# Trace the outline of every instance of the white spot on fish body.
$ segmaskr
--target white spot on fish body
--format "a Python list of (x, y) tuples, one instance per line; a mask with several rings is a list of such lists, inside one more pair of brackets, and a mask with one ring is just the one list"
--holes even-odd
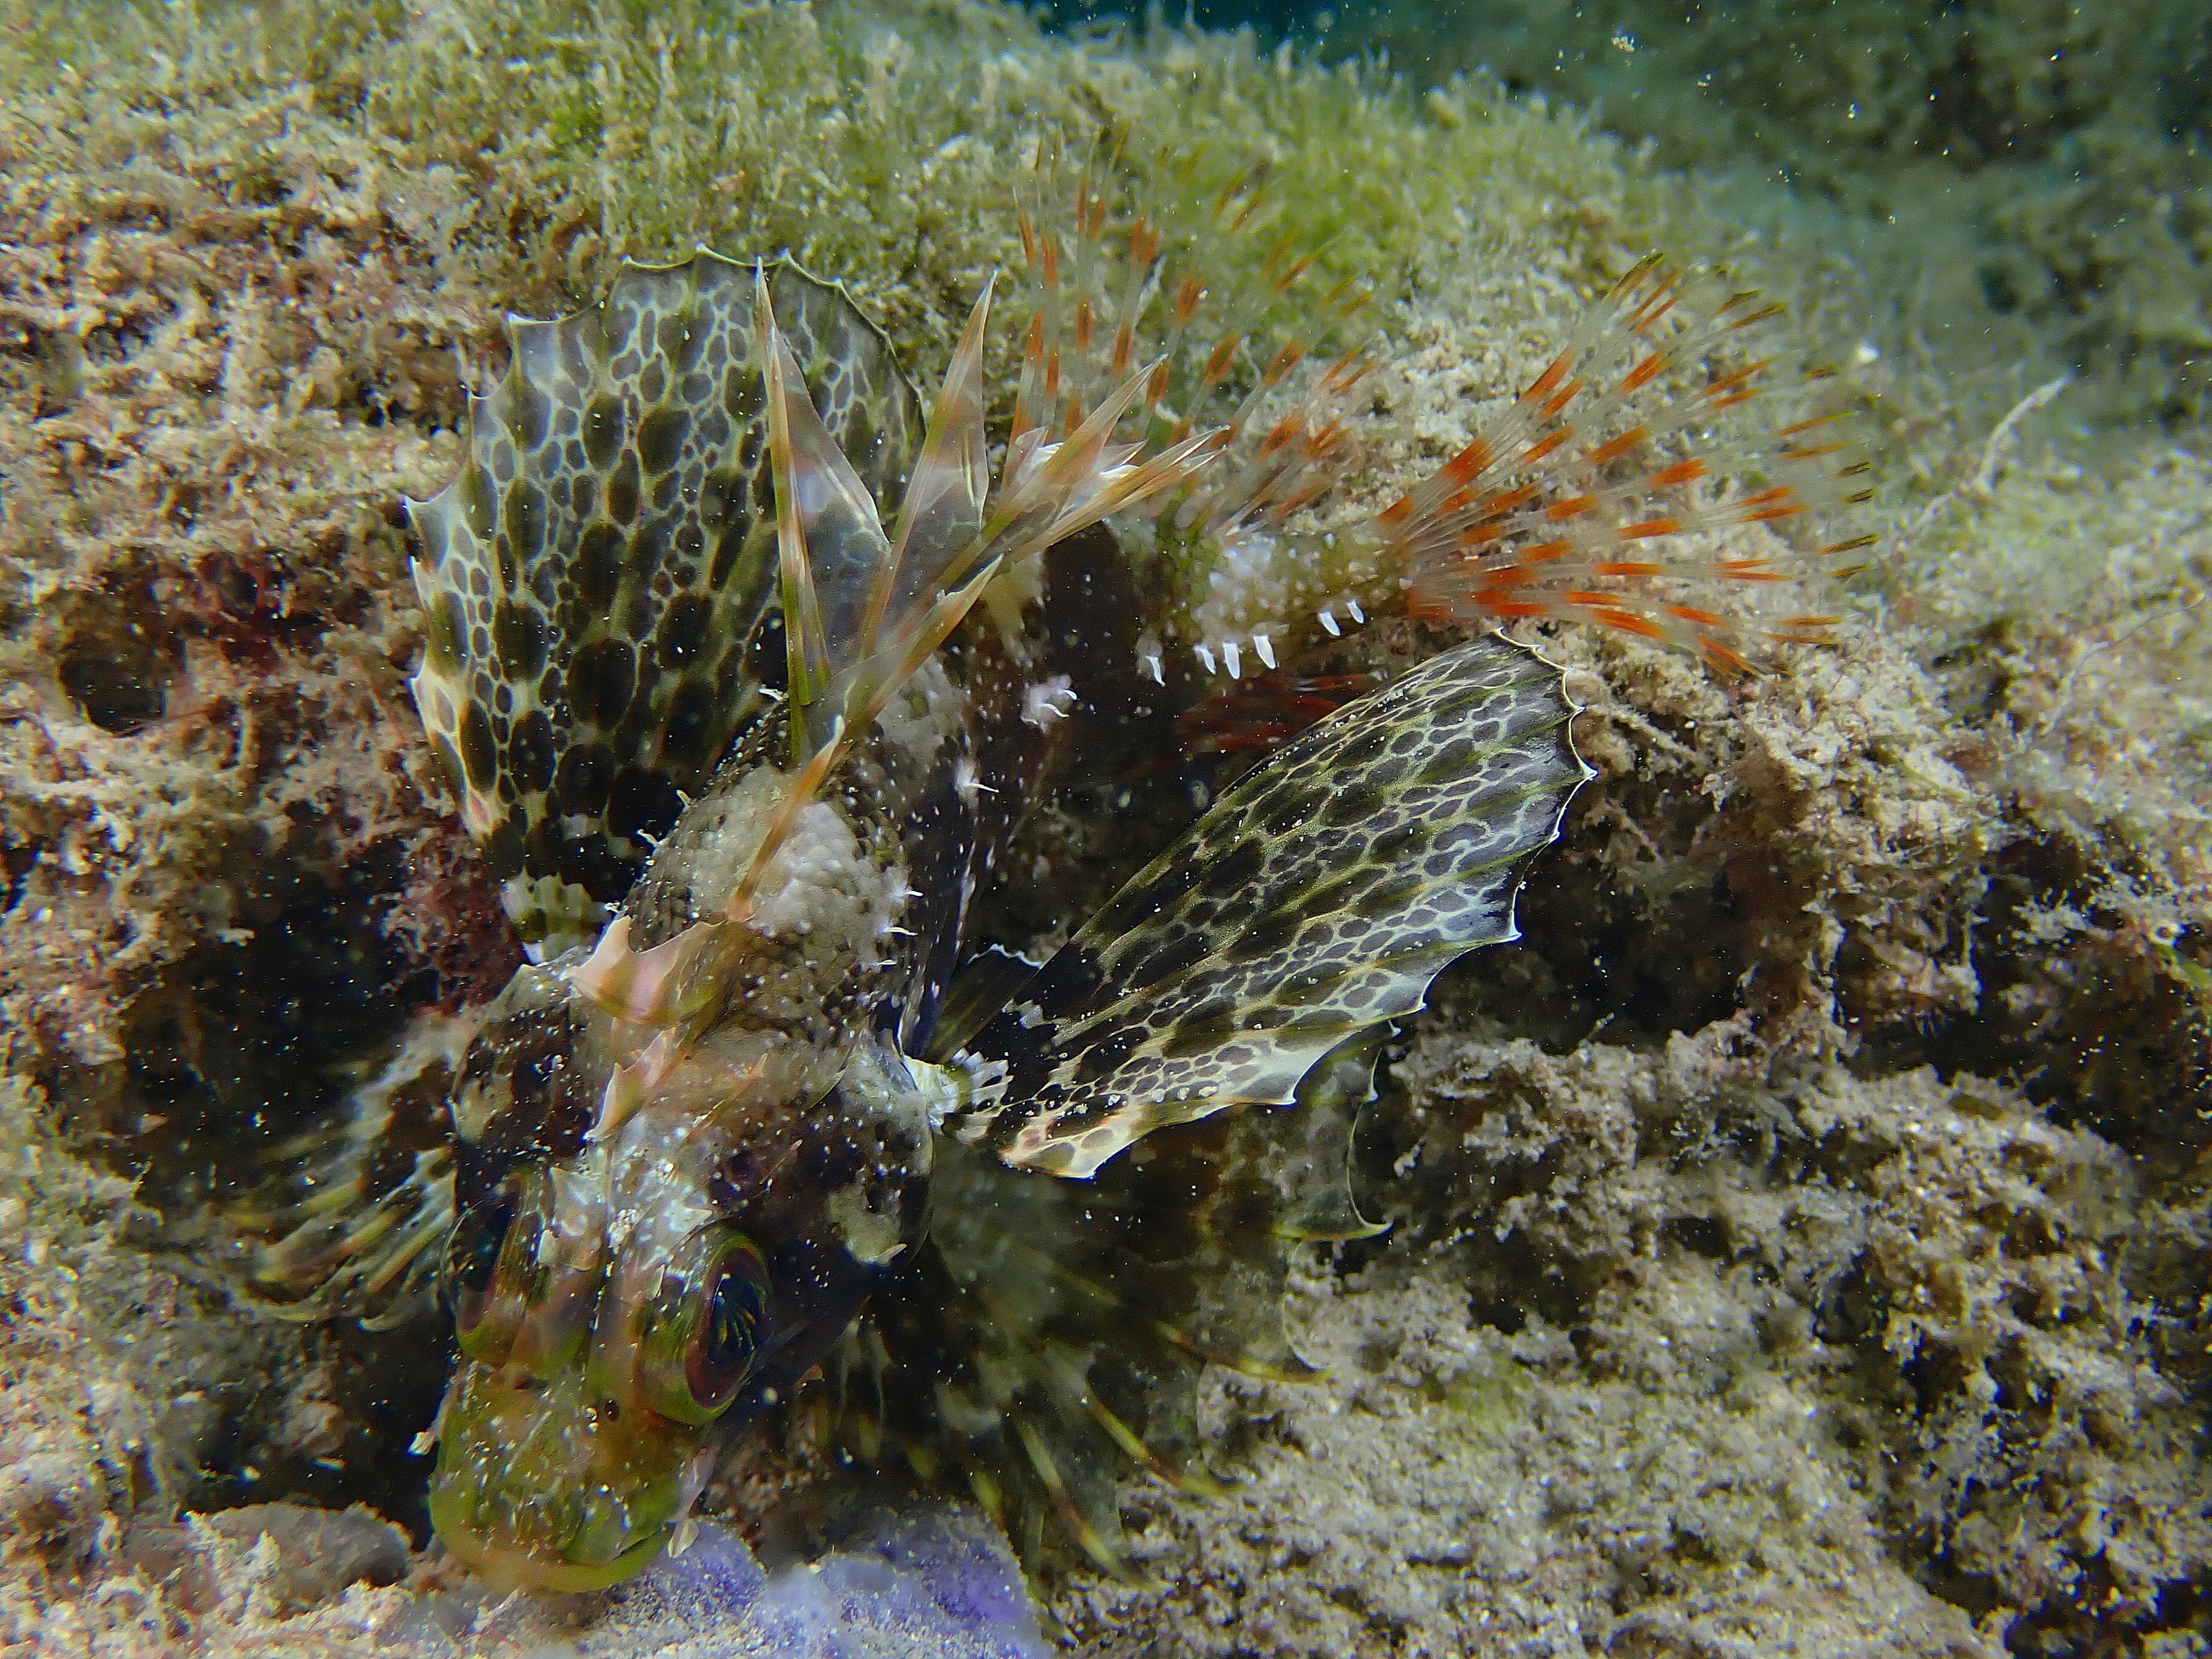
[(1022, 716), (1023, 721), (1039, 730), (1047, 730), (1053, 721), (1064, 718), (1076, 700), (1068, 675), (1060, 675), (1025, 689)]
[[(956, 793), (961, 799), (972, 804), (980, 794), (998, 793), (993, 787), (981, 782), (979, 769), (971, 757), (963, 755), (956, 760), (953, 770), (953, 782)], [(919, 896), (909, 889), (902, 896), (909, 898)]]

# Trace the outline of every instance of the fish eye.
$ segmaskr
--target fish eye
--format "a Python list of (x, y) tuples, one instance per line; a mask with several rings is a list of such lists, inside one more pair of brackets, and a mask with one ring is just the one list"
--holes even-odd
[(732, 1229), (711, 1229), (683, 1254), (687, 1259), (663, 1280), (663, 1296), (646, 1334), (640, 1378), (646, 1400), (653, 1409), (678, 1421), (701, 1425), (714, 1421), (732, 1404), (759, 1358), (769, 1307), (769, 1284), (765, 1261), (749, 1239)]
[(512, 1346), (521, 1311), (515, 1297), (502, 1292), (501, 1263), (517, 1253), (517, 1246), (529, 1242), (517, 1235), (535, 1231), (515, 1224), (521, 1204), (512, 1179), (465, 1213), (451, 1236), (444, 1261), (443, 1288), (454, 1317), (457, 1342), (464, 1354), (486, 1363), (500, 1363)]
[(511, 1194), (502, 1191), (490, 1200), (471, 1207), (456, 1225), (449, 1241), (445, 1264), (445, 1286), (459, 1330), (465, 1333), (479, 1326), (488, 1309), (489, 1291), (501, 1247), (513, 1224), (514, 1205)]
[(686, 1358), (687, 1380), (695, 1398), (703, 1402), (713, 1398), (724, 1406), (753, 1365), (766, 1310), (766, 1272), (759, 1253), (747, 1242), (738, 1240), (725, 1247), (712, 1267), (698, 1328), (694, 1332)]

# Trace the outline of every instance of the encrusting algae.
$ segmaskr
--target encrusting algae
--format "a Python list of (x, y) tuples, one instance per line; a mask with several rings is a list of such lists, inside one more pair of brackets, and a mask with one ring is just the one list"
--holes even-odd
[[(241, 822), (296, 863), (301, 896), (169, 918), (142, 969), (70, 976), (51, 922), (10, 963), (11, 1068), (123, 1154), (185, 1153), (58, 1231), (32, 1194), (22, 1303), (121, 1389), (53, 1454), (106, 1471), (81, 1500), (9, 1497), (44, 1587), (10, 1604), (25, 1640), (370, 1641), (412, 1589), (302, 1613), (208, 1593), (151, 1519), (173, 1492), (196, 1504), (346, 1490), (424, 1421), (366, 1429), (441, 1287), (464, 1352), (436, 1426), (432, 1514), (449, 1550), (511, 1583), (585, 1585), (633, 1571), (682, 1531), (722, 1455), (738, 1485), (778, 1457), (748, 1426), (967, 1497), (1004, 1516), (1018, 1543), (1152, 1578), (1149, 1593), (1076, 1575), (1057, 1608), (1098, 1650), (1214, 1637), (1346, 1651), (1397, 1631), (1473, 1650), (1615, 1617), (1626, 1640), (1666, 1645), (1814, 1592), (1790, 1550), (1847, 1555), (1863, 1601), (1836, 1600), (1802, 1651), (1884, 1629), (1898, 1651), (1975, 1640), (1960, 1605), (2069, 1631), (2160, 1617), (2202, 1557), (2176, 1510), (2194, 1455), (2170, 1431), (2187, 1327), (2190, 1133), (2140, 1192), (2091, 1130), (2039, 1127), (2041, 1109), (1909, 1068), (1960, 1040), (2039, 1057), (2045, 1032), (2169, 1006), (2148, 1036), (2184, 1058), (2142, 1109), (2172, 1115), (2187, 1085), (2196, 915), (2171, 862), (2038, 872), (2070, 847), (2082, 802), (2043, 817), (2031, 857), (1943, 712), (1944, 683), (1844, 618), (1842, 650), (1733, 676), (1837, 609), (1767, 579), (1867, 556), (1850, 528), (1799, 532), (1864, 490), (1759, 341), (1785, 331), (1730, 285), (1681, 282), (1634, 251), (1680, 241), (1667, 191), (1612, 174), (1586, 137), (1467, 87), (1432, 128), (1346, 76), (1258, 62), (1231, 42), (1036, 42), (997, 14), (717, 24), (793, 65), (793, 102), (762, 91), (742, 120), (702, 121), (693, 76), (719, 61), (702, 20), (609, 20), (533, 58), (535, 18), (456, 10), (380, 34), (307, 27), (310, 83), (370, 109), (400, 55), (447, 88), (447, 143), (540, 135), (495, 167), (490, 238), (410, 152), (406, 206), (222, 179), (238, 211), (289, 215), (307, 318), (349, 317), (354, 271), (466, 271), (555, 324), (521, 325), (465, 453), (420, 434), (458, 418), (460, 336), (411, 300), (328, 345), (269, 325), (275, 362), (319, 365), (257, 429), (301, 444), (325, 426), (362, 447), (362, 511), (285, 556), (249, 561), (229, 503), (262, 501), (251, 471), (149, 508), (137, 565), (62, 589), (14, 648), (83, 660), (100, 637), (144, 676), (135, 702), (80, 673), (18, 731), (150, 776), (134, 756), (198, 778), (210, 739), (364, 660), (368, 765), (385, 792), (358, 820), (321, 822), (283, 792), (312, 789), (301, 761), (224, 773)], [(1624, 1528), (1702, 1528), (1642, 1555), (1627, 1596), (1500, 1549), (1515, 1517), (1459, 1515), (1437, 1477), (1373, 1467), (1365, 1424), (1502, 1494), (1516, 1458), (1635, 1456), (1632, 1396), (1753, 1495), (1776, 1444), (1778, 1517), (1753, 1557), (1670, 1474), (1653, 1519), (1617, 1493), (1599, 1504), (1572, 1560), (1615, 1559)], [(374, 893), (359, 836), (434, 885), (404, 926), (371, 908), (343, 937), (381, 940), (404, 1030), (335, 1005), (349, 1103), (325, 1128), (319, 1084), (221, 1034), (210, 988), (356, 881)], [(291, 1176), (229, 1206), (267, 1238), (262, 1291), (316, 1323), (254, 1322), (252, 1354), (193, 1354), (220, 1294), (179, 1297), (100, 1227), (189, 1243), (198, 1196), (249, 1174), (222, 1114), (249, 1097)], [(175, 1413), (135, 1416), (143, 1337), (109, 1304), (142, 1292), (177, 1309), (178, 1376), (270, 1375), (303, 1340), (318, 1367), (281, 1376), (276, 1425), (176, 1436)], [(91, 329), (77, 369), (56, 312), (30, 309), (11, 444), (82, 446), (148, 349)], [(2052, 1509), (1995, 1512), (1972, 1471), (2002, 1466), (2012, 1492), (2115, 1458), (2130, 1421), (2144, 1468), (2140, 1542), (2094, 1567)], [(1504, 937), (1528, 862), (1565, 815), (1561, 878), (1522, 896), (1522, 949), (1486, 952), (1368, 1103), (1379, 1042), (1454, 955)], [(11, 943), (33, 917), (96, 915), (107, 872), (163, 871), (10, 841)], [(1482, 209), (1539, 253), (1473, 251), (1481, 234), (1415, 198), (1443, 188), (1443, 150), (1509, 158), (1534, 184)], [(25, 465), (9, 514), (21, 571), (102, 545), (61, 477)], [(1283, 1498), (1320, 1455), (1386, 1510), (1314, 1542)], [(400, 678), (426, 620), (416, 702), (492, 879), (440, 827)], [(1346, 192), (1300, 192), (1327, 110), (1347, 155), (1430, 154)], [(623, 169), (647, 155), (702, 205), (639, 236)], [(2142, 978), (2101, 988), (2051, 972), (2038, 939), (2086, 939)], [(1006, 86), (1064, 81), (1115, 114), (1009, 118)], [(2009, 848), (2002, 962), (1972, 958), (1984, 868)], [(2003, 1289), (1945, 1302), (1950, 1268), (1891, 1224), (1906, 1211)], [(344, 389), (400, 361), (425, 395), (357, 422)], [(283, 122), (308, 151), (356, 141), (317, 123), (319, 93), (224, 119)], [(1209, 149), (1156, 155), (1134, 141), (1170, 103), (1214, 130)], [(204, 568), (201, 591), (147, 633), (132, 584)], [(205, 897), (250, 890), (188, 836), (168, 844)], [(251, 402), (242, 319), (263, 289), (229, 289), (215, 322)], [(1749, 1443), (1699, 1391), (1764, 1389)], [(1486, 623), (1597, 620), (1547, 637), (1551, 665)], [(957, 212), (869, 169), (958, 179)], [(2079, 1353), (2112, 1329), (2134, 1371), (2083, 1370)], [(1557, 298), (1621, 272), (1579, 330)], [(1835, 1443), (1796, 1446), (1867, 1378)], [(2008, 1010), (1979, 1014), (1978, 969), (2010, 975)], [(906, 369), (950, 360), (932, 416)], [(101, 474), (100, 512), (123, 512), (137, 474)], [(1976, 1428), (2040, 1409), (2043, 1440)], [(1865, 1084), (1831, 1073), (1863, 1030)], [(211, 820), (189, 795), (167, 810), (192, 836)], [(1218, 1491), (1214, 1470), (1249, 1468), (1249, 1495)]]

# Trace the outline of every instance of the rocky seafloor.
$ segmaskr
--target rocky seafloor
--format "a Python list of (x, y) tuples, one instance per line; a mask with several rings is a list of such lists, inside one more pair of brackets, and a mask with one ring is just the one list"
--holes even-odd
[[(1042, 1628), (1083, 1654), (2197, 1654), (2212, 1648), (2212, 447), (2185, 424), (2083, 431), (2052, 361), (2013, 352), (1965, 374), (1915, 344), (1927, 318), (1815, 234), (1747, 235), (1711, 191), (1480, 78), (1413, 95), (1381, 75), (1174, 28), (1060, 39), (986, 5), (604, 8), (455, 4), (10, 9), (0, 41), (0, 1651), (73, 1653), (655, 1650), (670, 1607), (708, 1651), (983, 1652), (1032, 1638), (973, 1600), (878, 1644), (804, 1587), (1003, 1568), (957, 1512), (890, 1567), (904, 1522), (764, 1580), (724, 1537), (645, 1607), (494, 1607), (418, 1542), (422, 1464), (405, 1452), (436, 1402), (439, 1335), (282, 1322), (238, 1297), (214, 1206), (415, 1007), (461, 1005), (502, 982), (517, 954), (421, 741), (404, 683), (420, 641), (401, 505), (451, 474), (465, 387), (499, 357), (503, 311), (546, 316), (588, 299), (621, 256), (785, 248), (846, 281), (920, 365), (939, 362), (985, 272), (1015, 264), (1012, 180), (1040, 140), (1141, 167), (1150, 137), (1265, 163), (1304, 239), (1372, 287), (1396, 357), (1362, 424), (1376, 499), (1455, 447), (1597, 287), (1651, 246), (1752, 269), (1840, 359), (1879, 455), (1883, 547), (1850, 593), (1839, 642), (1736, 684), (1632, 641), (1559, 636), (1598, 770), (1522, 900), (1522, 940), (1464, 963), (1403, 1037), (1357, 1152), (1382, 1239), (1303, 1249), (1289, 1307), (1310, 1382), (1210, 1379), (1200, 1421), (1223, 1498), (1129, 1484), (1124, 1515), (1145, 1588), (1055, 1566), (1036, 1580)], [(1117, 867), (1113, 825), (1063, 809), (1038, 842), (1056, 880)]]

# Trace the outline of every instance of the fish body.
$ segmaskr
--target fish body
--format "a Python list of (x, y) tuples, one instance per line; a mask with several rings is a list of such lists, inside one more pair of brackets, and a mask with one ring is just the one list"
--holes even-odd
[[(1052, 679), (1049, 626), (1005, 630), (982, 618), (920, 658), (802, 801), (790, 684), (796, 655), (768, 661), (733, 751), (684, 803), (612, 910), (621, 961), (646, 962), (721, 926), (749, 882), (742, 939), (717, 939), (689, 969), (682, 1015), (628, 1006), (587, 975), (595, 956), (574, 946), (520, 974), (464, 1057), (456, 1119), (455, 1234), (446, 1271), (463, 1361), (443, 1413), (431, 1513), (447, 1547), (491, 1577), (560, 1589), (608, 1583), (665, 1547), (732, 1431), (820, 1364), (887, 1267), (922, 1242), (927, 1225), (936, 1123), (962, 1091), (917, 1055), (955, 963), (969, 902), (1044, 768), (1051, 723), (1022, 719), (1030, 687)], [(592, 889), (557, 853), (509, 878), (512, 908), (561, 939), (556, 918), (591, 915)], [(866, 453), (871, 412), (909, 401), (872, 333), (856, 325), (834, 361), (881, 380), (855, 392), (836, 441)], [(785, 266), (774, 277), (805, 314), (831, 292)], [(515, 1090), (523, 1073), (561, 1079), (557, 1091)], [(1052, 607), (1041, 592), (1024, 607), (1040, 625)], [(769, 425), (758, 398), (732, 413)], [(774, 598), (762, 608), (772, 632), (782, 623)], [(1084, 578), (1063, 556), (1062, 586)]]
[[(791, 1390), (851, 1322), (878, 1272), (922, 1239), (931, 1194), (932, 1101), (899, 1050), (935, 941), (909, 928), (915, 868), (973, 845), (964, 815), (933, 823), (967, 719), (960, 689), (938, 675), (936, 715), (865, 746), (837, 789), (805, 808), (758, 948), (747, 953), (740, 1013), (709, 1023), (624, 1117), (592, 1135), (610, 1086), (655, 1039), (567, 990), (559, 1020), (569, 1039), (557, 1062), (584, 1084), (562, 1141), (481, 1171), (458, 1200), (477, 1255), (449, 1273), (463, 1360), (444, 1414), (431, 1512), (447, 1547), (490, 1576), (556, 1587), (587, 1587), (657, 1552), (711, 1471), (714, 1426)], [(685, 812), (647, 865), (625, 915), (647, 950), (726, 896), (786, 781), (783, 769), (750, 743)], [(479, 1038), (490, 1059), (513, 1036), (497, 1025)]]
[[(429, 637), (416, 702), (534, 961), (474, 1016), (424, 1024), (309, 1163), (318, 1195), (276, 1212), (262, 1275), (311, 1313), (376, 1311), (435, 1279), (453, 1309), (459, 1358), (437, 1423), (430, 1512), (447, 1547), (495, 1582), (554, 1589), (614, 1583), (671, 1547), (727, 1447), (821, 1371), (845, 1449), (967, 1491), (1034, 1531), (1044, 1516), (1114, 1567), (1112, 1478), (1125, 1460), (1191, 1480), (1162, 1390), (1206, 1362), (1295, 1364), (1265, 1335), (1279, 1238), (1361, 1231), (1345, 1176), (1346, 1117), (1366, 1095), (1376, 1042), (1459, 955), (1512, 936), (1513, 894), (1583, 778), (1560, 673), (1525, 646), (1479, 635), (1381, 682), (1302, 680), (1247, 773), (1041, 967), (978, 954), (972, 915), (1023, 807), (1046, 791), (1073, 706), (1182, 641), (1200, 663), (1275, 665), (1377, 611), (1537, 616), (1563, 607), (1735, 659), (1718, 615), (1645, 593), (1611, 542), (1650, 533), (1660, 472), (1638, 458), (1669, 432), (1631, 397), (1718, 339), (1738, 299), (1705, 313), (1680, 356), (1660, 324), (1681, 293), (1638, 268), (1566, 351), (1619, 434), (1568, 447), (1576, 391), (1558, 364), (1440, 474), (1341, 539), (1302, 536), (1295, 516), (1345, 465), (1340, 411), (1362, 370), (1355, 353), (1297, 382), (1278, 349), (1218, 423), (1202, 418), (1237, 353), (1214, 348), (1193, 387), (1131, 349), (1160, 246), (1139, 221), (1119, 290), (1097, 274), (1065, 341), (1053, 235), (1024, 222), (1037, 272), (1020, 387), (994, 480), (981, 380), (988, 289), (926, 417), (885, 342), (842, 291), (783, 263), (629, 267), (598, 307), (556, 324), (516, 324), (514, 367), (474, 413), (461, 477), (416, 513)], [(1200, 550), (1212, 567), (1285, 560), (1344, 582), (1303, 613), (1215, 631), (1175, 577)], [(1816, 503), (1788, 474), (1843, 475), (1784, 440), (1765, 495), (1679, 511), (1668, 534), (1778, 519)], [(1104, 222), (1085, 184), (1077, 191), (1077, 251)], [(1198, 304), (1182, 285), (1170, 332), (1180, 341)]]

